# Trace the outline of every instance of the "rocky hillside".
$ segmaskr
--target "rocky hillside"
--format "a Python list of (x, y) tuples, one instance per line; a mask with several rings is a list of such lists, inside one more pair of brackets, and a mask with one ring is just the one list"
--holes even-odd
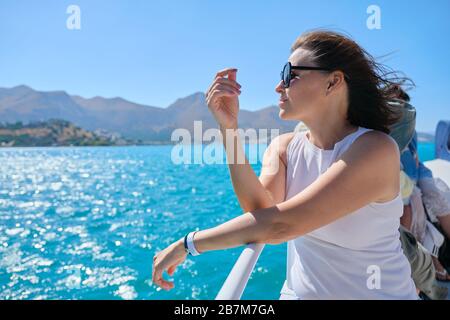
[(122, 145), (130, 143), (132, 141), (127, 141), (119, 137), (112, 135), (108, 135), (105, 133), (99, 134), (82, 129), (67, 121), (61, 120), (51, 120), (43, 122), (32, 122), (28, 124), (17, 122), (13, 124), (0, 124), (0, 146), (5, 147), (34, 146), (97, 146)]

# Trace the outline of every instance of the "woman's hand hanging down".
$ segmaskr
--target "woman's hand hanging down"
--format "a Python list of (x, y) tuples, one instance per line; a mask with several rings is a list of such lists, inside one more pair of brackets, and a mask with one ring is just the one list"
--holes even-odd
[(168, 291), (174, 288), (174, 283), (168, 281), (163, 278), (163, 272), (166, 271), (171, 277), (176, 270), (177, 266), (184, 262), (187, 256), (184, 248), (183, 239), (180, 239), (169, 246), (163, 250), (159, 252), (153, 257), (152, 276), (152, 283)]
[(240, 90), (241, 86), (236, 81), (236, 77), (237, 69), (233, 68), (227, 68), (217, 73), (213, 82), (206, 93), (206, 102), (215, 119), (222, 129), (237, 129), (238, 123), (239, 101), (238, 97), (241, 92)]

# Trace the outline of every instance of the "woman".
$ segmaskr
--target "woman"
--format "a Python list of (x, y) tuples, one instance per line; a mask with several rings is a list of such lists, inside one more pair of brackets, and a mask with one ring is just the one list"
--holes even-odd
[(228, 69), (218, 72), (206, 95), (208, 106), (222, 130), (234, 189), (245, 213), (216, 227), (190, 233), (155, 255), (153, 263), (153, 282), (168, 291), (174, 284), (163, 279), (162, 272), (174, 273), (176, 266), (184, 261), (188, 252), (193, 255), (209, 251), (230, 248), (250, 243), (279, 244), (288, 241), (287, 276), (279, 299), (418, 299), (411, 275), (410, 266), (401, 249), (398, 227), (403, 206), (399, 188), (400, 156), (396, 143), (388, 134), (388, 127), (399, 118), (389, 107), (382, 87), (390, 83), (383, 76), (383, 69), (361, 48), (353, 41), (337, 33), (325, 31), (315, 31), (300, 36), (293, 45), (288, 62), (283, 68), (282, 79), (275, 88), (280, 97), (280, 119), (304, 121), (309, 131), (284, 134), (274, 139), (264, 154), (262, 171), (258, 179), (248, 162), (237, 164), (234, 160), (245, 152), (240, 144), (231, 148), (229, 142), (237, 140), (240, 85), (236, 81), (237, 69)]

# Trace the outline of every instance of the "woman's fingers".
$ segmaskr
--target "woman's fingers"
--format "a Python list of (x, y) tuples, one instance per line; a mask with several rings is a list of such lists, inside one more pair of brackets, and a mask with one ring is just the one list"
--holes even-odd
[(218, 78), (214, 80), (214, 81), (208, 89), (207, 93), (206, 91), (206, 96), (208, 96), (213, 90), (217, 89), (217, 86), (221, 85), (226, 87), (230, 89), (236, 90), (240, 92), (241, 85), (235, 81), (230, 80), (225, 78)]
[(213, 101), (218, 98), (226, 96), (233, 96), (238, 95), (242, 92), (240, 90), (230, 86), (217, 83), (208, 94), (206, 97), (206, 101), (208, 105), (209, 106), (210, 106), (210, 102)]
[(220, 77), (224, 77), (225, 75), (229, 75), (231, 73), (235, 73), (237, 72), (237, 68), (226, 68), (222, 70), (221, 70), (216, 73), (216, 78)]
[(156, 283), (158, 286), (165, 290), (170, 290), (174, 288), (174, 286), (173, 282), (170, 282), (165, 280), (161, 277)]
[(223, 85), (219, 83), (217, 83), (211, 90), (206, 98), (207, 103), (209, 106), (210, 101), (213, 101), (218, 98), (225, 96), (233, 96), (238, 95), (242, 92), (239, 90), (234, 88), (227, 85)]
[(230, 90), (223, 89), (225, 90), (213, 90), (209, 96), (207, 100), (208, 107), (210, 103), (210, 101), (214, 101), (216, 99), (223, 97), (232, 97), (237, 95), (239, 94), (234, 91)]
[[(237, 69), (235, 68), (227, 68), (217, 72), (217, 73), (212, 83), (206, 92), (206, 96), (211, 91), (213, 86), (219, 81), (223, 82), (224, 84), (227, 83), (231, 85), (237, 85), (237, 88), (240, 88), (240, 86), (236, 81), (236, 77)], [(224, 77), (228, 75), (228, 79)]]
[(164, 270), (160, 267), (156, 265), (153, 270), (154, 270), (152, 274), (152, 282), (162, 288), (166, 290), (169, 290), (173, 288), (174, 286), (173, 282), (170, 282), (166, 280), (162, 277), (162, 274)]
[(176, 267), (176, 265), (169, 267), (167, 273), (171, 276), (173, 275), (176, 270), (177, 265)]
[(230, 79), (232, 81), (236, 81), (236, 79), (237, 69), (233, 69), (235, 70), (231, 70), (228, 74), (228, 79)]
[(172, 244), (162, 251), (156, 254), (153, 258), (152, 278), (152, 282), (156, 285), (166, 290), (170, 290), (174, 287), (174, 283), (170, 281), (164, 280), (163, 275), (165, 270), (171, 277), (175, 271), (177, 266), (186, 259), (187, 254), (184, 247), (181, 239)]
[(228, 85), (235, 88), (239, 90), (241, 87), (241, 85), (239, 83), (234, 80), (229, 79), (225, 78), (219, 78), (214, 81), (217, 83), (219, 83), (224, 85)]
[(240, 89), (234, 87), (229, 85), (218, 83), (212, 88), (211, 92), (212, 91), (217, 90), (225, 90), (237, 93), (238, 94), (242, 93), (241, 92)]

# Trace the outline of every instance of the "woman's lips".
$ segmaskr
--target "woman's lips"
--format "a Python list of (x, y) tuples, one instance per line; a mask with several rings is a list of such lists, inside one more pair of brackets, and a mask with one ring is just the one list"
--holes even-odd
[(280, 98), (279, 100), (279, 104), (280, 106), (286, 102), (287, 100), (288, 102), (288, 99)]

